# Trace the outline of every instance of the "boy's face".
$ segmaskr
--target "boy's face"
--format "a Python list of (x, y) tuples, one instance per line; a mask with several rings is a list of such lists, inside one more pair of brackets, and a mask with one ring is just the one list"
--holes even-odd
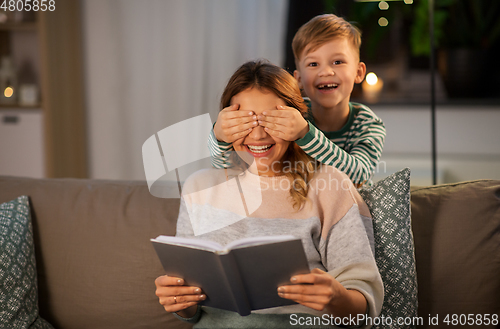
[(359, 55), (350, 41), (346, 38), (336, 38), (314, 50), (309, 52), (307, 47), (303, 52), (294, 75), (300, 86), (311, 100), (313, 106), (320, 106), (328, 109), (340, 106), (347, 106), (352, 91), (355, 83), (362, 83), (366, 70), (365, 64), (359, 61)]

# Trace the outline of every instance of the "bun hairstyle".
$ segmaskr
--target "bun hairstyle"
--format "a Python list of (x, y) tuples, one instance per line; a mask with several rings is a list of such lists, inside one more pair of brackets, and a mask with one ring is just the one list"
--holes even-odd
[[(301, 95), (301, 92), (297, 82), (287, 71), (263, 59), (250, 61), (240, 66), (230, 79), (225, 88), (221, 98), (221, 110), (229, 106), (233, 97), (241, 92), (251, 88), (256, 88), (272, 92), (285, 102), (287, 106), (295, 108), (305, 117), (308, 110)], [(292, 142), (288, 148), (284, 155), (283, 162), (287, 162), (286, 171), (281, 172), (290, 178), (292, 182), (290, 190), (290, 194), (294, 208), (300, 209), (305, 204), (309, 187), (308, 183), (315, 171), (316, 165), (315, 160), (308, 156), (297, 144)], [(241, 163), (238, 158), (233, 158), (231, 163)]]

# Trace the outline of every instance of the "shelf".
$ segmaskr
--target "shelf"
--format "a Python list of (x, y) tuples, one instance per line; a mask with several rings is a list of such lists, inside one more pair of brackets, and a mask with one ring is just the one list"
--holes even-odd
[[(34, 77), (18, 77), (18, 86), (23, 83), (36, 84), (39, 90), (37, 106), (22, 106), (17, 103), (0, 104), (0, 118), (8, 123), (15, 121), (14, 117), (33, 116), (40, 118), (38, 125), (42, 134), (42, 145), (37, 148), (44, 150), (40, 166), (45, 172), (45, 177), (66, 177), (83, 178), (87, 177), (86, 135), (83, 84), (81, 37), (81, 0), (64, 0), (57, 3), (57, 11), (22, 12), (23, 21), (14, 21), (18, 16), (12, 14), (12, 19), (0, 24), (0, 56), (10, 56), (15, 66), (20, 70), (26, 62), (31, 63)], [(0, 131), (6, 135), (7, 130), (2, 127)], [(2, 135), (0, 139), (6, 140)]]
[(0, 23), (0, 31), (36, 31), (37, 27), (36, 22), (23, 22), (15, 23), (12, 22), (8, 23)]
[(0, 104), (0, 111), (5, 111), (22, 110), (26, 110), (41, 109), (41, 105), (39, 104), (32, 106), (23, 106), (16, 104)]

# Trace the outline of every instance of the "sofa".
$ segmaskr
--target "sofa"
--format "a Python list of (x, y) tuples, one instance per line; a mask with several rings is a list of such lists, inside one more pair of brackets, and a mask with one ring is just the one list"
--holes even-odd
[[(163, 199), (150, 195), (146, 182), (69, 179), (38, 179), (0, 176), (0, 204), (24, 195), (29, 196), (36, 260), (39, 314), (56, 328), (70, 329), (187, 328), (191, 326), (164, 312), (155, 295), (155, 278), (163, 274), (162, 266), (149, 240), (160, 235), (174, 235), (179, 204), (179, 198)], [(418, 287), (418, 315), (422, 320), (418, 327), (444, 327), (447, 315), (450, 326), (463, 324), (476, 325), (488, 314), (490, 325), (481, 327), (500, 327), (490, 320), (500, 314), (500, 181), (481, 180), (426, 187), (412, 187), (411, 194), (412, 229), (413, 233)], [(174, 183), (170, 188), (178, 189)]]

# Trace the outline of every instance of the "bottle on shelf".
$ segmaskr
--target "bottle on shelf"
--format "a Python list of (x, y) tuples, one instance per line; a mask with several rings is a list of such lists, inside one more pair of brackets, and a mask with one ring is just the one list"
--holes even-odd
[(33, 107), (38, 105), (39, 101), (39, 94), (38, 90), (37, 79), (35, 71), (32, 65), (29, 61), (25, 60), (20, 66), (18, 73), (18, 102), (20, 106), (24, 107)]
[(16, 104), (17, 100), (18, 89), (17, 82), (17, 73), (15, 68), (12, 62), (10, 57), (6, 56), (1, 58), (0, 75), (0, 104)]

